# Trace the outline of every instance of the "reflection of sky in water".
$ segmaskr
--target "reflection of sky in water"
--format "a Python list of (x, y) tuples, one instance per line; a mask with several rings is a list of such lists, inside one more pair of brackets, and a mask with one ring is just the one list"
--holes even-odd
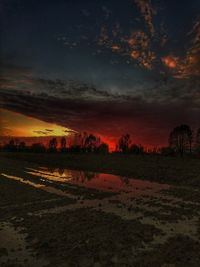
[[(15, 176), (10, 173), (0, 173), (3, 177), (21, 182), (33, 187), (39, 189), (61, 196), (66, 196), (75, 200), (72, 204), (68, 205), (64, 201), (63, 206), (59, 204), (50, 208), (44, 209), (34, 212), (30, 209), (29, 216), (42, 216), (46, 214), (62, 213), (70, 209), (88, 208), (95, 209), (114, 214), (126, 220), (132, 219), (141, 221), (142, 223), (154, 225), (162, 231), (163, 235), (153, 240), (154, 244), (165, 242), (170, 237), (175, 234), (185, 234), (195, 238), (197, 235), (197, 224), (198, 218), (195, 216), (187, 216), (180, 213), (180, 209), (184, 208), (191, 209), (191, 203), (179, 198), (165, 194), (162, 190), (170, 189), (171, 186), (148, 181), (135, 179), (108, 174), (90, 172), (64, 169), (49, 169), (40, 167), (36, 169), (32, 168), (21, 168), (21, 177)], [(102, 192), (116, 192), (117, 194), (101, 194)], [(93, 189), (96, 189), (100, 191), (96, 193)], [(102, 198), (98, 198), (100, 192)], [(25, 175), (26, 178), (21, 178)]]
[(24, 184), (26, 184), (38, 189), (40, 189), (47, 192), (55, 194), (61, 196), (68, 196), (68, 194), (52, 186), (46, 186), (43, 184), (39, 184), (41, 183), (34, 182), (24, 179), (20, 177), (15, 176), (6, 174), (5, 173), (1, 173), (2, 176), (6, 178), (20, 182)]
[(163, 189), (169, 188), (169, 186), (164, 184), (159, 184), (154, 182), (150, 182), (145, 180), (130, 179), (126, 177), (113, 175), (112, 174), (96, 173), (85, 171), (80, 171), (64, 169), (54, 169), (40, 168), (39, 170), (35, 169), (28, 169), (27, 173), (36, 176), (41, 177), (48, 180), (58, 182), (84, 186), (84, 187), (96, 189), (106, 191), (112, 191), (116, 192), (123, 191), (129, 192), (138, 191), (153, 192), (157, 192)]

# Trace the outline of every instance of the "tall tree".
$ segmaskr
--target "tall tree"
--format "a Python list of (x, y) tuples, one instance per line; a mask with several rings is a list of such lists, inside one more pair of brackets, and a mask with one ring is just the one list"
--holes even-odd
[(17, 146), (14, 139), (11, 139), (8, 144), (7, 143), (4, 147), (4, 150), (13, 152), (16, 151), (17, 151)]
[(62, 137), (60, 141), (61, 151), (65, 151), (66, 149), (66, 143), (67, 145), (66, 138), (64, 137)]
[(124, 134), (126, 135), (122, 135), (119, 140), (118, 143), (118, 148), (120, 152), (125, 153), (129, 152), (129, 150), (131, 142), (130, 135), (128, 134)]
[(106, 154), (109, 153), (109, 148), (108, 144), (104, 143), (101, 143), (97, 148), (97, 152), (102, 154)]
[(183, 156), (184, 153), (188, 151), (190, 151), (191, 153), (192, 148), (193, 134), (191, 128), (187, 125), (181, 125), (176, 127), (175, 127), (170, 134), (169, 139), (169, 146), (175, 150), (175, 152), (179, 153)]
[(143, 154), (144, 152), (144, 147), (140, 145), (133, 144), (132, 146), (131, 144), (129, 151), (130, 149), (130, 153), (135, 154)]
[(90, 134), (86, 137), (84, 147), (85, 147), (87, 152), (94, 152), (97, 147), (99, 146), (101, 141), (99, 140), (101, 139), (92, 134)]
[(196, 140), (195, 144), (196, 150), (199, 154), (200, 150), (200, 128), (199, 128), (196, 133), (196, 139), (195, 142)]
[(24, 141), (21, 141), (18, 146), (18, 150), (21, 151), (25, 151), (26, 149), (26, 145)]
[(52, 138), (49, 142), (49, 150), (53, 152), (57, 150), (58, 143), (56, 138)]
[(33, 143), (30, 148), (30, 150), (31, 152), (42, 153), (46, 151), (46, 150), (45, 146), (41, 143)]

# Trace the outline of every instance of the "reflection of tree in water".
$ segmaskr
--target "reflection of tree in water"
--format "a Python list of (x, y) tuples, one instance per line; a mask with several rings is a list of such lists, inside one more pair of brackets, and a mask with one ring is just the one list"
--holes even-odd
[(92, 180), (93, 179), (98, 177), (98, 174), (91, 172), (84, 172), (85, 179), (88, 181)]
[(50, 173), (54, 173), (56, 169), (52, 167), (49, 167), (48, 170)]
[(93, 179), (98, 177), (98, 174), (97, 174), (93, 172), (83, 171), (81, 171), (78, 173), (79, 174), (74, 177), (76, 181), (83, 183), (89, 181), (91, 181)]
[(120, 179), (123, 184), (128, 185), (130, 184), (130, 179), (127, 177), (122, 177), (121, 175)]
[(58, 171), (58, 172), (61, 177), (64, 173), (64, 169), (63, 168), (59, 168)]

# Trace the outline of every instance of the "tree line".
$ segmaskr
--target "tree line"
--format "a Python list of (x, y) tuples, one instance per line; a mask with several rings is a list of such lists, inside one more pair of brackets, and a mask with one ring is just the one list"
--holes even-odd
[(163, 153), (176, 154), (178, 154), (182, 156), (185, 154), (199, 154), (200, 152), (200, 127), (196, 132), (192, 131), (191, 126), (184, 124), (181, 125), (176, 127), (170, 132), (168, 144), (169, 142), (169, 144), (168, 148), (163, 149)]
[(84, 134), (75, 135), (72, 141), (69, 137), (69, 139), (65, 137), (64, 136), (58, 139), (59, 138), (54, 137), (50, 139), (48, 145), (45, 146), (44, 144), (39, 142), (32, 144), (28, 147), (24, 141), (18, 141), (18, 139), (12, 139), (6, 144), (1, 147), (2, 152), (3, 151), (14, 152), (36, 152), (40, 153), (47, 152), (51, 153), (60, 152), (65, 153), (69, 152), (74, 153), (108, 153), (109, 151), (109, 147), (106, 143), (101, 141), (101, 139), (93, 134), (82, 133)]
[[(200, 127), (196, 132), (192, 131), (191, 126), (184, 124), (174, 127), (169, 134), (168, 142), (168, 146), (159, 148), (160, 149), (154, 149), (150, 151), (150, 154), (161, 154), (167, 156), (174, 156), (178, 155), (182, 156), (188, 154), (192, 155), (196, 155), (200, 154)], [(144, 148), (142, 145), (138, 145), (132, 144), (130, 135), (128, 134), (124, 134), (126, 135), (121, 136), (118, 142), (117, 148), (116, 151), (123, 153), (128, 153), (141, 154), (145, 153)]]
[[(102, 142), (101, 138), (93, 134), (89, 134), (85, 132), (84, 133), (78, 134), (73, 137), (73, 139), (65, 137), (64, 136), (59, 139), (54, 137), (48, 141), (50, 142), (46, 146), (41, 143), (34, 143), (27, 147), (26, 143), (17, 139), (12, 139), (6, 144), (0, 147), (1, 151), (14, 152), (35, 152), (42, 153), (46, 152), (51, 153), (59, 152), (64, 153), (96, 153), (105, 154), (109, 153), (109, 148), (108, 143)], [(142, 145), (133, 143), (129, 134), (125, 134), (120, 137), (116, 145), (114, 153), (129, 154), (142, 154), (146, 153), (153, 154), (161, 154), (167, 156), (173, 156), (178, 155), (182, 156), (186, 154), (200, 154), (200, 127), (196, 132), (193, 132), (189, 125), (184, 124), (177, 126), (171, 131), (169, 135), (168, 146), (157, 149), (152, 150), (147, 152)]]
[[(1, 147), (1, 151), (12, 152), (35, 152), (42, 153), (46, 152), (51, 153), (59, 152), (64, 153), (96, 153), (105, 154), (109, 153), (109, 145), (101, 140), (101, 138), (93, 134), (89, 134), (85, 132), (84, 133), (78, 134), (73, 137), (73, 139), (65, 137), (57, 138), (55, 137), (51, 138), (46, 146), (42, 143), (34, 143), (29, 146), (27, 146), (25, 142), (17, 139), (12, 139), (6, 144)], [(117, 144), (114, 152), (126, 154), (127, 153), (140, 154), (144, 153), (144, 148), (140, 145), (132, 144), (131, 138), (129, 134), (125, 134), (120, 137)]]

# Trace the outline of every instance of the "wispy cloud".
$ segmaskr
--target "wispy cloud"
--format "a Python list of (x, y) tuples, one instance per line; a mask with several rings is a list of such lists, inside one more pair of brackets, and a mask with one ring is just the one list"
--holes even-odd
[[(177, 51), (173, 51), (173, 45), (171, 44), (173, 40), (170, 41), (166, 33), (166, 28), (163, 23), (159, 24), (155, 28), (153, 21), (157, 13), (150, 0), (135, 0), (135, 3), (147, 27), (146, 31), (142, 26), (133, 26), (133, 29), (129, 29), (129, 33), (122, 29), (119, 23), (117, 23), (110, 32), (108, 25), (104, 24), (101, 28), (98, 40), (99, 46), (105, 47), (114, 53), (127, 58), (127, 61), (146, 69), (168, 74), (175, 78), (182, 79), (188, 78), (194, 76), (200, 76), (200, 19), (198, 18), (193, 25), (189, 33), (185, 32), (184, 47), (182, 50), (182, 55), (177, 55)], [(166, 41), (169, 47), (165, 50)]]
[(37, 131), (33, 131), (33, 133), (36, 133), (38, 135), (46, 135), (48, 134), (44, 131), (39, 130)]
[[(148, 90), (142, 90), (142, 92), (134, 92), (127, 94), (117, 94), (100, 90), (84, 83), (76, 82), (70, 83), (64, 81), (56, 80), (52, 81), (48, 80), (37, 80), (37, 88), (32, 87), (30, 91), (20, 90), (19, 86), (15, 90), (11, 89), (4, 89), (0, 91), (0, 106), (6, 109), (24, 114), (38, 119), (44, 121), (70, 128), (78, 132), (86, 131), (92, 132), (112, 138), (116, 138), (121, 134), (125, 132), (129, 132), (134, 135), (137, 142), (142, 142), (149, 144), (158, 140), (158, 143), (167, 140), (167, 135), (170, 128), (179, 123), (186, 122), (196, 124), (200, 115), (200, 103), (199, 80), (194, 79), (185, 81), (169, 79), (168, 81), (162, 80), (155, 82), (154, 87)], [(38, 129), (41, 135), (51, 135), (50, 128)], [(42, 93), (38, 88), (43, 88)], [(69, 88), (69, 84), (74, 85)], [(69, 134), (68, 129), (65, 133)]]
[(150, 0), (135, 0), (135, 2), (139, 9), (142, 16), (143, 17), (148, 28), (148, 30), (152, 37), (155, 33), (155, 29), (153, 23), (153, 17), (156, 13), (156, 11), (153, 7)]

